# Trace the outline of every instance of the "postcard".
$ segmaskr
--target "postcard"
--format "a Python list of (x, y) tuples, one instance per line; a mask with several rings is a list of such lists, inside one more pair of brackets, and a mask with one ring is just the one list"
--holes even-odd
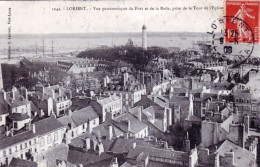
[(260, 165), (258, 140), (260, 136), (260, 77), (259, 16), (260, 0), (125, 0), (47, 1), (43, 0), (35, 1), (10, 1), (0, 1), (0, 166), (63, 167), (154, 167), (166, 166), (197, 167), (211, 166), (216, 167), (256, 167)]

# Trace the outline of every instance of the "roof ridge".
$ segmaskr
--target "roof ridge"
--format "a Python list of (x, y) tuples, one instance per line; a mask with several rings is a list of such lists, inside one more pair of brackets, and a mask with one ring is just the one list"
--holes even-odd
[[(72, 119), (73, 122), (76, 125), (78, 124), (75, 122), (75, 120), (74, 120), (73, 115), (70, 116), (71, 119)], [(73, 114), (73, 113), (72, 113)]]

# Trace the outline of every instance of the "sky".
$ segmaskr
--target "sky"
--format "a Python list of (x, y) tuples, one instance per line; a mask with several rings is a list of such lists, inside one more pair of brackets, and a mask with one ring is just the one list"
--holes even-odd
[[(11, 25), (11, 34), (41, 34), (64, 33), (79, 33), (130, 32), (140, 32), (143, 24), (147, 25), (147, 31), (154, 32), (205, 32), (209, 30), (212, 22), (217, 19), (223, 16), (223, 9), (217, 10), (194, 10), (193, 6), (203, 7), (215, 5), (213, 6), (223, 7), (223, 0), (186, 0), (156, 1), (152, 0), (146, 1), (145, 0), (141, 1), (130, 0), (128, 1), (93, 1), (91, 2), (81, 1), (18, 1), (0, 2), (0, 23), (0, 34), (8, 34), (8, 27)], [(153, 8), (170, 7), (168, 8), (177, 7), (183, 9), (181, 10), (130, 10), (122, 11), (118, 10), (110, 11), (102, 11), (94, 10), (94, 8), (104, 8), (119, 7), (128, 9), (131, 7), (135, 9), (135, 7), (144, 9), (145, 7), (149, 9)], [(66, 9), (71, 7), (86, 7), (87, 10), (75, 11)], [(11, 24), (8, 23), (9, 8), (11, 8)], [(184, 10), (183, 7), (189, 7), (189, 6), (193, 8), (192, 10)], [(55, 9), (61, 8), (61, 11), (55, 11)]]

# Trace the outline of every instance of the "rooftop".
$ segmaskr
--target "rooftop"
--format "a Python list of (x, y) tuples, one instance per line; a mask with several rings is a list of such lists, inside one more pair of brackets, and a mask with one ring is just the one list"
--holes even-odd
[(174, 160), (189, 161), (189, 153), (185, 152), (169, 150), (170, 149), (163, 149), (151, 147), (137, 145), (135, 148), (135, 149), (130, 150), (130, 151), (127, 156), (127, 158), (132, 159), (136, 159), (137, 157), (140, 153), (144, 153), (144, 155), (148, 155), (154, 157), (170, 159)]
[(99, 99), (97, 102), (102, 105), (104, 105), (117, 101), (121, 99), (120, 97), (116, 96), (109, 96), (111, 97), (102, 98), (104, 99)]
[(16, 158), (12, 158), (11, 163), (10, 161), (9, 167), (38, 167), (37, 163), (32, 161), (22, 159)]
[(21, 133), (13, 136), (4, 138), (5, 139), (0, 140), (0, 149), (4, 149), (5, 148), (19, 143), (33, 138), (36, 137), (37, 134), (32, 132), (33, 131), (27, 131), (22, 133)]
[(61, 123), (56, 119), (52, 117), (50, 117), (45, 119), (44, 119), (37, 122), (35, 122), (36, 133), (39, 135), (43, 135), (47, 133), (49, 133), (58, 129), (65, 127), (66, 126)]
[(73, 127), (76, 127), (86, 123), (91, 120), (98, 118), (98, 115), (91, 106), (89, 106), (84, 108), (83, 108), (74, 112), (70, 115), (66, 115), (62, 117), (58, 118), (58, 120), (64, 125), (68, 125), (66, 124), (71, 123)]
[(225, 153), (230, 152), (234, 152), (234, 165), (237, 166), (250, 166), (251, 163), (254, 159), (254, 154), (248, 150), (238, 146), (230, 141), (229, 140), (225, 140), (221, 146), (217, 149), (217, 153), (218, 152), (220, 156), (224, 157), (226, 156)]

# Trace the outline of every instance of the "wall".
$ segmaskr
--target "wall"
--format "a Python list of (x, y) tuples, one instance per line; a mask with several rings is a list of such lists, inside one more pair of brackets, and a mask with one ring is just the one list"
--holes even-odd
[(192, 150), (191, 149), (191, 153), (189, 157), (189, 167), (196, 167), (198, 163), (198, 153), (196, 148)]
[(148, 126), (142, 130), (136, 134), (135, 133), (135, 138), (143, 138), (148, 136)]
[(227, 139), (227, 133), (221, 128), (219, 123), (217, 123), (204, 121), (202, 122), (201, 135), (201, 140), (204, 147), (207, 147), (217, 143), (226, 139)]
[(6, 125), (6, 117), (9, 115), (7, 114), (2, 114), (4, 115), (0, 115), (0, 126), (2, 126)]
[(58, 144), (61, 144), (62, 143), (63, 135), (64, 130), (65, 132), (65, 127), (63, 128), (61, 128), (49, 133), (45, 134), (41, 136), (39, 136), (39, 153), (43, 152), (52, 147)]
[[(29, 117), (28, 119), (27, 119), (20, 121), (13, 121), (13, 129), (15, 130), (19, 130), (25, 126), (25, 124), (29, 123), (31, 121)], [(14, 123), (17, 123), (17, 128), (14, 127)]]
[(93, 128), (97, 127), (99, 124), (99, 118), (95, 118), (97, 119), (91, 120), (90, 119), (89, 124), (88, 131), (91, 132), (92, 132)]
[(146, 95), (146, 88), (142, 89), (141, 89), (137, 91), (135, 91), (133, 97), (134, 95), (134, 101), (133, 99), (134, 103), (135, 103), (141, 100), (141, 95)]
[(231, 123), (229, 129), (230, 133), (227, 136), (229, 140), (233, 142), (243, 148), (244, 146), (244, 125), (232, 124)]
[(12, 113), (21, 113), (23, 114), (27, 113), (30, 117), (31, 115), (31, 105), (29, 104), (25, 105), (22, 105), (17, 107), (13, 107), (12, 109)]
[[(26, 159), (25, 153), (29, 151), (27, 150), (31, 149), (31, 153), (32, 153), (34, 157), (34, 161), (37, 161), (38, 151), (38, 138), (36, 137), (29, 140), (23, 142), (17, 143), (11, 146), (6, 147), (5, 149), (1, 149), (0, 152), (0, 167), (1, 165), (1, 164), (5, 164), (6, 160), (7, 157), (9, 163), (13, 157), (22, 158), (22, 159)], [(3, 152), (5, 151), (6, 152), (6, 156), (4, 156)], [(10, 155), (10, 148), (12, 152)]]
[(57, 115), (58, 117), (60, 114), (60, 112), (64, 110), (64, 111), (69, 109), (71, 105), (71, 100), (64, 100), (66, 101), (59, 102), (55, 102), (53, 103), (55, 110), (56, 108), (55, 112)]

